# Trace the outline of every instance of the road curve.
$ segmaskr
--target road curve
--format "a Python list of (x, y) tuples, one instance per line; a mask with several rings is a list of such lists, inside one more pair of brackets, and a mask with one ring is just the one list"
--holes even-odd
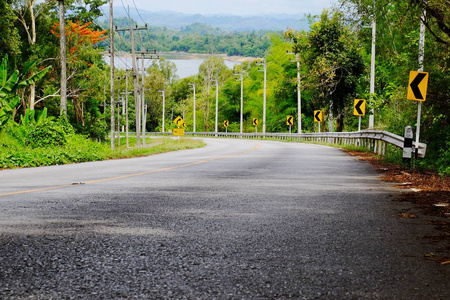
[(371, 166), (346, 155), (337, 149), (314, 145), (261, 141), (206, 139), (207, 147), (139, 158), (48, 167), (0, 171), (0, 299), (331, 299), (449, 299), (448, 269), (422, 259), (423, 254), (434, 251), (432, 247), (420, 241), (428, 228), (395, 216), (406, 205), (392, 201), (398, 193), (379, 179)]

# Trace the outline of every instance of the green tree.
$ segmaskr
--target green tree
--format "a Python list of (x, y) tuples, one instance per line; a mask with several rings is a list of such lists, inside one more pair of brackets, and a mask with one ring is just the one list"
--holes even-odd
[[(410, 71), (418, 69), (418, 47), (420, 22), (424, 22), (427, 28), (425, 42), (424, 71), (429, 72), (430, 76), (427, 95), (427, 101), (422, 104), (421, 141), (428, 144), (427, 151), (430, 164), (441, 160), (440, 156), (444, 155), (441, 149), (445, 149), (450, 138), (450, 115), (446, 112), (450, 111), (450, 91), (447, 86), (450, 81), (450, 52), (449, 37), (450, 11), (448, 7), (448, 1), (442, 0), (425, 1), (415, 0), (390, 1), (384, 0), (376, 1), (375, 7), (373, 1), (345, 0), (343, 2), (347, 20), (357, 25), (367, 23), (375, 15), (377, 23), (376, 76), (375, 118), (378, 126), (401, 135), (406, 126), (416, 124), (417, 108), (417, 103), (406, 99), (406, 90)], [(361, 29), (359, 37), (362, 45), (368, 49), (370, 45), (370, 34), (367, 30)], [(427, 13), (425, 19), (421, 18), (424, 9)]]
[[(215, 114), (212, 118), (212, 110), (215, 109), (215, 89), (220, 87), (226, 79), (226, 78), (230, 76), (230, 72), (224, 62), (224, 59), (220, 57), (214, 57), (212, 56), (205, 59), (202, 63), (199, 68), (199, 76), (203, 79), (204, 91), (201, 97), (199, 97), (199, 106), (202, 107), (203, 123), (204, 130), (207, 131), (212, 124), (214, 124), (214, 120)], [(217, 80), (219, 87), (212, 87), (213, 80)]]
[(20, 54), (20, 43), (21, 43), (17, 28), (14, 26), (10, 26), (16, 21), (17, 17), (14, 12), (14, 11), (10, 5), (11, 1), (0, 1), (0, 13), (2, 17), (0, 19), (0, 57), (7, 55), (14, 57)]
[(27, 87), (43, 77), (50, 68), (50, 66), (30, 76), (29, 72), (34, 66), (36, 62), (27, 63), (23, 73), (20, 73), (17, 69), (12, 73), (8, 71), (8, 57), (6, 56), (0, 65), (0, 126), (4, 126), (9, 121), (13, 119), (15, 109), (19, 103), (18, 91)]
[[(306, 47), (298, 45), (293, 49), (297, 51), (303, 48), (301, 54), (304, 57), (303, 62), (308, 68), (307, 84), (310, 88), (314, 89), (317, 96), (318, 107), (324, 107), (328, 105), (328, 109), (330, 117), (336, 115), (337, 131), (342, 131), (344, 126), (344, 117), (351, 107), (356, 94), (358, 80), (364, 71), (363, 53), (359, 47), (354, 33), (350, 28), (345, 25), (343, 16), (340, 12), (324, 10), (320, 17), (319, 21), (311, 25), (311, 30), (307, 35), (307, 42)], [(288, 32), (287, 36), (293, 38), (293, 33)]]

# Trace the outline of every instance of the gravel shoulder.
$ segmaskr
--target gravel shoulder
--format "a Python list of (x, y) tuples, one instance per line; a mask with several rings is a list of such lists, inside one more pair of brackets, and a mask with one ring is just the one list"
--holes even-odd
[(435, 261), (440, 264), (450, 266), (450, 177), (443, 178), (437, 174), (432, 172), (419, 172), (421, 171), (406, 168), (400, 165), (383, 162), (380, 158), (372, 153), (347, 150), (342, 151), (361, 160), (370, 162), (376, 169), (380, 173), (382, 180), (390, 183), (396, 188), (401, 190), (401, 195), (393, 200), (412, 204), (398, 213), (397, 218), (411, 219), (415, 222), (429, 224), (433, 229), (433, 233), (429, 235), (423, 236), (423, 240), (435, 246), (435, 251), (430, 253), (423, 253), (423, 259)]

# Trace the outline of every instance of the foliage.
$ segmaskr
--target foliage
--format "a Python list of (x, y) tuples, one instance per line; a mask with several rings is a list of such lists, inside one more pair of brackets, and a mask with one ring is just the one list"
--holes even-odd
[(445, 176), (450, 176), (450, 141), (447, 141), (446, 145), (441, 149), (439, 151), (439, 157), (436, 163), (438, 172), (442, 175)]
[[(71, 75), (68, 84), (68, 92), (73, 101), (70, 104), (69, 117), (74, 120), (75, 126), (78, 132), (89, 135), (93, 139), (104, 141), (107, 135), (107, 127), (103, 117), (99, 109), (99, 105), (104, 102), (106, 96), (104, 90), (108, 82), (107, 70), (104, 63), (99, 49), (93, 48), (96, 44), (107, 38), (104, 34), (107, 30), (101, 31), (89, 28), (92, 23), (80, 24), (80, 21), (74, 22), (68, 21), (66, 27), (68, 54), (67, 70)], [(51, 30), (52, 34), (59, 37), (59, 25), (57, 22)]]
[[(450, 51), (448, 25), (450, 21), (450, 10), (448, 10), (448, 1), (442, 0), (427, 1), (417, 0), (388, 1), (382, 0), (374, 2), (370, 0), (359, 1), (351, 0), (343, 0), (343, 5), (349, 22), (360, 28), (358, 37), (366, 51), (370, 53), (370, 31), (360, 27), (371, 21), (372, 16), (376, 16), (377, 26), (376, 72), (375, 96), (371, 105), (375, 110), (375, 118), (377, 127), (402, 135), (406, 125), (416, 125), (417, 113), (417, 103), (406, 99), (406, 90), (410, 70), (418, 70), (418, 53), (419, 31), (420, 22), (424, 22), (426, 26), (425, 51), (424, 58), (424, 70), (430, 74), (427, 95), (427, 99), (422, 106), (421, 130), (420, 137), (421, 142), (427, 143), (427, 156), (424, 163), (437, 169), (445, 169), (449, 154), (446, 150), (450, 139), (450, 115), (446, 112), (450, 111), (450, 91), (447, 86), (450, 81)], [(421, 19), (423, 8), (427, 12), (426, 17)]]
[(26, 145), (35, 148), (47, 146), (64, 146), (67, 142), (65, 133), (63, 129), (57, 123), (53, 122), (44, 122), (33, 127), (32, 129), (28, 134), (26, 142)]
[(34, 66), (37, 62), (29, 62), (21, 74), (17, 69), (9, 75), (8, 66), (8, 56), (6, 56), (0, 65), (0, 126), (4, 125), (12, 118), (14, 110), (19, 103), (19, 97), (16, 93), (21, 89), (23, 89), (40, 79), (47, 73), (50, 68), (50, 66), (30, 76), (28, 73)]
[[(73, 22), (90, 23), (96, 20), (100, 16), (102, 15), (101, 6), (109, 2), (105, 0), (71, 0), (65, 5), (68, 5), (68, 14), (65, 18)], [(100, 29), (99, 27), (95, 29)]]
[(319, 108), (326, 107), (329, 101), (329, 106), (328, 110), (330, 115), (337, 115), (337, 131), (343, 131), (343, 118), (349, 114), (346, 110), (357, 96), (356, 92), (358, 80), (364, 71), (363, 54), (357, 44), (354, 33), (344, 24), (342, 13), (335, 11), (331, 12), (324, 10), (320, 17), (319, 21), (311, 25), (311, 31), (303, 34), (306, 38), (302, 38), (302, 34), (289, 29), (285, 34), (286, 37), (292, 39), (295, 43), (293, 47), (296, 52), (302, 54), (302, 64), (306, 64), (308, 72), (304, 85), (306, 86), (316, 94), (316, 104)]
[[(148, 49), (156, 49), (162, 52), (176, 51), (192, 53), (222, 54), (253, 57), (262, 57), (270, 45), (270, 39), (267, 31), (256, 31), (234, 32), (225, 31), (205, 24), (196, 23), (179, 30), (170, 29), (163, 27), (148, 27), (148, 34), (141, 34), (142, 43), (136, 45), (136, 50), (141, 51)], [(128, 51), (131, 47), (129, 32), (117, 33), (121, 36), (114, 42), (119, 50)], [(136, 23), (126, 18), (114, 19), (116, 25), (124, 28), (128, 28)], [(105, 30), (109, 26), (106, 21), (100, 24)]]
[(27, 109), (25, 115), (21, 115), (21, 123), (23, 126), (27, 126), (40, 125), (50, 120), (52, 120), (52, 118), (48, 118), (47, 113), (47, 108), (45, 108), (41, 111), (39, 111)]
[(1, 14), (0, 23), (0, 57), (9, 56), (14, 57), (20, 53), (20, 43), (21, 43), (17, 28), (11, 25), (17, 19), (11, 6), (9, 1), (0, 1), (0, 10)]

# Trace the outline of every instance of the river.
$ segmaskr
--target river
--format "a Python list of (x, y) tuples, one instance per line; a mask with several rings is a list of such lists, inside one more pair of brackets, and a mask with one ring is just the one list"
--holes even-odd
[[(166, 59), (176, 64), (177, 69), (176, 73), (179, 79), (189, 77), (198, 74), (200, 66), (204, 60), (203, 58), (188, 58), (184, 59)], [(132, 62), (130, 57), (119, 57), (119, 56), (115, 58), (115, 67), (118, 69), (132, 69)], [(237, 64), (241, 63), (240, 61), (232, 60), (225, 59), (224, 61), (226, 66), (231, 69)], [(144, 64), (146, 67), (150, 65), (152, 61), (151, 59), (145, 59)], [(105, 56), (104, 59), (109, 65), (109, 57)], [(143, 63), (139, 59), (139, 64)]]

